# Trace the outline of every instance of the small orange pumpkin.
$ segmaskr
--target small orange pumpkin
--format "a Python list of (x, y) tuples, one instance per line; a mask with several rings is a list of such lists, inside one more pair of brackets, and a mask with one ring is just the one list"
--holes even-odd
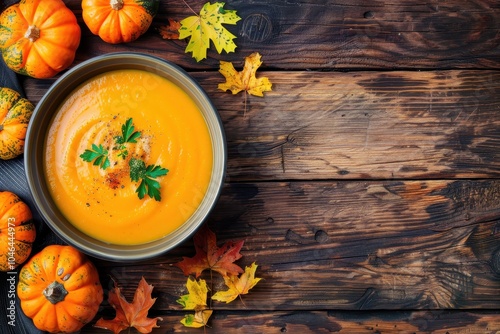
[(71, 333), (77, 331), (94, 318), (103, 299), (103, 290), (99, 280), (97, 269), (87, 257), (72, 246), (52, 245), (46, 247), (39, 253), (35, 255), (25, 264), (20, 272), (17, 290), (20, 301), (21, 308), (26, 315), (32, 319), (34, 324), (38, 329), (54, 333)]
[(21, 0), (20, 3), (12, 5), (2, 12), (0, 19), (0, 50), (7, 66), (18, 73), (38, 78), (49, 78), (70, 66), (74, 60), (76, 52), (80, 42), (81, 32), (75, 16), (62, 0)]
[(4, 87), (0, 87), (0, 159), (5, 160), (14, 158), (23, 153), (26, 133), (29, 121), (33, 112), (34, 108), (33, 104), (28, 100), (24, 98), (17, 92), (9, 88)]
[(114, 44), (130, 42), (135, 40), (147, 31), (152, 21), (158, 10), (159, 0), (82, 0), (82, 16), (85, 23), (92, 33), (101, 37), (101, 39), (108, 43)]
[(32, 248), (32, 244), (35, 240), (36, 236), (36, 230), (35, 225), (32, 219), (32, 213), (28, 205), (21, 200), (16, 194), (8, 191), (0, 192), (0, 271), (13, 271), (16, 267), (24, 262), (30, 255)]

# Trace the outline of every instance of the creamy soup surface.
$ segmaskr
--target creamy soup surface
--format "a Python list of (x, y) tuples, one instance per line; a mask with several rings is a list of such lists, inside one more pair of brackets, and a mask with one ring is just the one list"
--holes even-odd
[[(94, 77), (74, 90), (61, 105), (50, 126), (45, 145), (45, 173), (51, 193), (57, 205), (70, 222), (84, 233), (107, 243), (126, 245), (140, 244), (156, 240), (170, 233), (183, 224), (194, 212), (202, 200), (209, 184), (213, 161), (210, 137), (205, 121), (197, 106), (185, 92), (171, 82), (155, 74), (139, 70), (116, 70)], [(141, 200), (137, 191), (142, 179), (132, 181), (129, 164), (131, 159), (144, 162), (144, 166), (158, 166), (169, 171), (164, 175), (154, 178), (160, 186), (160, 201), (146, 194)], [(108, 162), (106, 168), (83, 159), (82, 155), (87, 150), (92, 150), (93, 145), (104, 148)], [(128, 120), (138, 134), (134, 142), (120, 143), (124, 127)]]

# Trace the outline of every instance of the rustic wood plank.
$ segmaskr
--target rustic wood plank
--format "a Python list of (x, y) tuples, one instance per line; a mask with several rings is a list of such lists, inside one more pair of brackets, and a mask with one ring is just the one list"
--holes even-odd
[[(208, 69), (218, 67), (219, 59), (237, 61), (255, 51), (259, 51), (264, 57), (266, 67), (278, 69), (346, 69), (360, 68), (383, 69), (408, 68), (500, 68), (500, 37), (498, 33), (500, 18), (500, 4), (494, 0), (465, 0), (419, 2), (408, 0), (393, 2), (378, 0), (368, 2), (358, 1), (331, 0), (320, 2), (312, 0), (268, 1), (260, 0), (248, 1), (234, 0), (226, 1), (225, 8), (236, 10), (241, 18), (237, 25), (227, 27), (236, 37), (238, 47), (234, 53), (218, 55), (214, 50), (210, 51), (206, 60), (198, 63), (188, 54), (183, 53), (187, 42), (163, 40), (157, 31), (159, 26), (167, 24), (169, 17), (180, 20), (193, 14), (181, 1), (161, 1), (160, 9), (148, 33), (135, 42), (124, 45), (111, 45), (101, 42), (99, 38), (92, 35), (81, 19), (81, 5), (79, 0), (64, 0), (78, 17), (82, 27), (83, 35), (76, 62), (101, 53), (126, 50), (131, 51), (150, 52), (188, 68)], [(204, 2), (187, 1), (198, 12)]]
[[(212, 316), (209, 326), (203, 332), (210, 333), (234, 332), (241, 333), (312, 333), (316, 334), (325, 333), (345, 333), (368, 334), (382, 333), (386, 334), (417, 333), (427, 333), (431, 332), (437, 334), (463, 333), (474, 334), (494, 334), (500, 330), (500, 316), (497, 312), (479, 311), (462, 312), (458, 311), (451, 311), (381, 312), (324, 312), (320, 311), (306, 312), (246, 312), (216, 311)], [(153, 330), (152, 334), (169, 332), (176, 333), (200, 333), (201, 329), (191, 329), (182, 326), (179, 322), (186, 313), (162, 314), (163, 320), (160, 324), (160, 328)], [(81, 334), (89, 333), (106, 334), (110, 332), (94, 328), (89, 325), (82, 330)]]
[[(256, 276), (264, 278), (243, 300), (228, 304), (213, 302), (213, 309), (246, 310), (319, 310), (323, 309), (356, 310), (391, 309), (397, 310), (434, 309), (498, 309), (500, 305), (499, 295), (500, 251), (498, 244), (500, 236), (500, 180), (450, 181), (435, 181), (291, 182), (239, 183), (227, 185), (208, 223), (217, 235), (220, 244), (229, 240), (244, 240), (243, 257), (238, 263), (243, 267), (255, 261), (259, 265)], [(111, 288), (110, 276), (123, 283), (124, 294), (132, 297), (132, 291), (142, 275), (154, 286), (157, 298), (155, 310), (180, 310), (176, 300), (185, 293), (186, 278), (174, 264), (184, 257), (194, 256), (194, 248), (190, 240), (170, 253), (145, 263), (126, 265), (98, 261), (104, 284)], [(203, 277), (212, 284), (215, 290), (224, 288), (223, 281), (216, 274), (212, 280), (207, 272)]]
[[(479, 178), (500, 176), (500, 71), (483, 71), (453, 70), (449, 71), (425, 72), (402, 71), (390, 72), (260, 72), (259, 76), (268, 76), (274, 85), (272, 92), (268, 92), (264, 98), (226, 93), (218, 90), (217, 85), (224, 80), (218, 72), (190, 72), (207, 92), (221, 114), (228, 142), (228, 181), (315, 179), (374, 179)], [(27, 79), (24, 84), (27, 95), (36, 104), (52, 81)]]
[(500, 72), (444, 71), (440, 72), (358, 72), (354, 73), (266, 72), (260, 75), (269, 77), (274, 84), (274, 89), (264, 99), (249, 97), (245, 114), (240, 109), (245, 108), (244, 97), (217, 93), (217, 76), (206, 76), (201, 81), (222, 114), (229, 145), (229, 177), (233, 180), (322, 178), (461, 178), (498, 177), (500, 170), (498, 148), (500, 141)]

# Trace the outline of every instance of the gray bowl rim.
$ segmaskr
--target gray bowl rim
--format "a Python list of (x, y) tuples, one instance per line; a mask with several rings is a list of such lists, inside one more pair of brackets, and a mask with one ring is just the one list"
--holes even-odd
[[(93, 257), (114, 262), (134, 262), (157, 257), (171, 250), (191, 237), (206, 220), (218, 201), (224, 185), (227, 162), (227, 148), (226, 137), (222, 121), (218, 112), (208, 95), (197, 81), (191, 77), (187, 71), (172, 62), (156, 56), (137, 52), (114, 52), (97, 56), (84, 61), (76, 65), (61, 75), (49, 88), (37, 104), (28, 125), (25, 142), (24, 164), (28, 187), (36, 209), (44, 221), (55, 234), (66, 243)], [(34, 166), (41, 165), (40, 156), (45, 149), (40, 147), (39, 139), (42, 135), (45, 141), (45, 131), (36, 131), (40, 123), (45, 124), (53, 118), (55, 111), (47, 115), (39, 111), (46, 108), (57, 108), (63, 99), (79, 85), (98, 74), (118, 69), (132, 68), (145, 69), (161, 75), (181, 86), (198, 105), (201, 111), (203, 104), (211, 117), (206, 122), (210, 129), (210, 135), (216, 138), (218, 145), (214, 147), (214, 166), (209, 187), (201, 205), (189, 220), (197, 220), (188, 224), (184, 224), (178, 229), (161, 239), (145, 244), (128, 246), (109, 244), (90, 237), (73, 227), (59, 211), (50, 198), (48, 190), (40, 176), (44, 173)], [(62, 220), (63, 227), (58, 226), (57, 219)], [(89, 71), (88, 67), (92, 65), (97, 66)], [(205, 208), (202, 213), (199, 208)], [(195, 94), (196, 98), (191, 95)]]

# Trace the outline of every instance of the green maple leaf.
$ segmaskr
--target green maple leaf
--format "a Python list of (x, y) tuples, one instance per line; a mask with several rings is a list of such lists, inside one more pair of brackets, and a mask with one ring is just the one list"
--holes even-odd
[(207, 1), (202, 8), (199, 15), (190, 16), (184, 19), (180, 22), (181, 26), (179, 29), (179, 39), (183, 39), (191, 36), (190, 40), (185, 50), (185, 53), (192, 52), (194, 58), (199, 62), (207, 56), (207, 50), (210, 46), (210, 39), (214, 44), (219, 55), (224, 50), (227, 52), (234, 52), (236, 45), (233, 40), (236, 36), (229, 32), (222, 24), (236, 24), (241, 18), (237, 15), (235, 10), (228, 10), (222, 9), (225, 3), (217, 2), (213, 4)]

